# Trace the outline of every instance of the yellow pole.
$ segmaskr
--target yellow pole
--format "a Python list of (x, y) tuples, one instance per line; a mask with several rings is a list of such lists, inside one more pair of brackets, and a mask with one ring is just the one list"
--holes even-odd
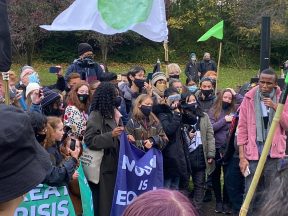
[(260, 158), (253, 178), (247, 194), (240, 211), (240, 216), (246, 216), (252, 199), (256, 189), (263, 170), (266, 162), (266, 159), (269, 153), (270, 147), (271, 149), (272, 140), (274, 136), (274, 133), (278, 124), (279, 124), (280, 118), (284, 108), (285, 101), (284, 100), (284, 104), (278, 103), (277, 109), (275, 114), (265, 142), (264, 148)]
[(219, 53), (218, 56), (217, 71), (216, 85), (215, 88), (215, 94), (217, 94), (218, 82), (220, 75), (219, 77), (220, 73), (220, 65), (222, 50), (222, 41), (220, 41)]

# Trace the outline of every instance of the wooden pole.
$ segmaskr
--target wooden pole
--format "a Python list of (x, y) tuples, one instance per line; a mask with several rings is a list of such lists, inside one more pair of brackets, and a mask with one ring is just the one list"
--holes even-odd
[(250, 186), (247, 194), (240, 210), (240, 216), (246, 216), (249, 208), (249, 206), (253, 197), (258, 184), (266, 162), (267, 157), (269, 153), (276, 128), (278, 126), (285, 104), (288, 92), (288, 77), (287, 75), (285, 81), (286, 85), (284, 91), (283, 91), (281, 96), (280, 101), (278, 104), (277, 109), (275, 114), (265, 142), (263, 150), (261, 155), (254, 175)]
[(163, 45), (164, 47), (165, 59), (165, 63), (166, 75), (167, 79), (169, 77), (168, 70), (168, 66), (169, 56), (168, 41), (164, 41)]
[(218, 58), (217, 67), (217, 74), (216, 83), (215, 90), (215, 94), (217, 94), (218, 82), (220, 75), (220, 66), (222, 51), (222, 41), (220, 41), (219, 50)]

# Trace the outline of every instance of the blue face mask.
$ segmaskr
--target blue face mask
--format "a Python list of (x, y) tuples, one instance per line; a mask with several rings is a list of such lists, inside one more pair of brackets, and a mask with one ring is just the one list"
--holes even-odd
[(37, 73), (32, 73), (32, 74), (28, 76), (29, 82), (30, 83), (38, 83), (39, 85), (40, 81)]
[(198, 89), (198, 87), (196, 86), (187, 86), (187, 89), (191, 92), (193, 93), (197, 91)]

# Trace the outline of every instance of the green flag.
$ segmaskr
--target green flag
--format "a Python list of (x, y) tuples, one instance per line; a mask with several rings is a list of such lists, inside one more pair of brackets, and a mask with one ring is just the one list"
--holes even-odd
[(224, 22), (223, 20), (221, 21), (215, 25), (203, 35), (197, 40), (197, 42), (209, 40), (208, 39), (213, 36), (214, 37), (221, 40), (223, 37), (223, 32)]

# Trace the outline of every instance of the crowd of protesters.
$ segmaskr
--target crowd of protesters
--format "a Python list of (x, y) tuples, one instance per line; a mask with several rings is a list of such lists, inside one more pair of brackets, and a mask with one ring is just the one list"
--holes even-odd
[[(100, 216), (110, 215), (117, 170), (120, 133), (125, 132), (130, 143), (145, 152), (154, 147), (163, 152), (164, 188), (168, 190), (161, 190), (141, 195), (126, 210), (124, 215), (160, 215), (159, 206), (167, 210), (168, 206), (174, 209), (162, 215), (206, 215), (203, 206), (205, 199), (205, 193), (213, 192), (216, 201), (215, 212), (238, 215), (244, 198), (250, 185), (279, 101), (280, 89), (277, 85), (277, 76), (272, 69), (267, 69), (259, 73), (259, 84), (244, 95), (239, 94), (233, 88), (217, 89), (217, 67), (208, 52), (204, 54), (203, 60), (198, 61), (194, 52), (185, 69), (186, 81), (182, 82), (180, 78), (181, 70), (178, 64), (168, 64), (168, 74), (158, 71), (153, 73), (150, 80), (146, 78), (149, 74), (142, 66), (136, 66), (120, 77), (93, 61), (93, 48), (85, 42), (78, 45), (78, 57), (68, 68), (64, 76), (61, 66), (56, 74), (57, 82), (50, 86), (43, 86), (39, 75), (32, 66), (21, 67), (19, 80), (14, 72), (10, 71), (10, 102), (14, 109), (1, 105), (0, 116), (1, 122), (8, 118), (14, 128), (21, 130), (21, 120), (24, 125), (27, 141), (36, 139), (39, 146), (47, 151), (45, 155), (50, 162), (46, 167), (42, 178), (37, 181), (53, 186), (67, 185), (77, 216), (82, 214), (81, 198), (79, 189), (77, 169), (84, 145), (89, 149), (102, 152), (103, 156), (99, 169), (98, 183), (87, 178), (92, 194), (95, 215)], [(270, 187), (276, 174), (279, 160), (285, 156), (286, 144), (285, 132), (288, 128), (288, 107), (285, 106), (283, 116), (276, 130), (271, 149), (256, 196), (251, 205), (250, 214), (257, 215), (260, 210), (262, 192)], [(0, 102), (5, 103), (5, 92), (1, 77), (0, 86)], [(0, 195), (0, 212), (3, 203), (9, 200), (9, 196)], [(150, 213), (144, 213), (143, 205), (151, 205)], [(249, 167), (250, 175), (243, 177)], [(70, 148), (72, 141), (75, 147)], [(0, 182), (4, 175), (0, 174)], [(175, 192), (169, 190), (177, 190), (182, 193)], [(284, 181), (279, 177), (278, 182)], [(32, 125), (27, 127), (27, 122)], [(271, 201), (271, 206), (275, 204)]]

